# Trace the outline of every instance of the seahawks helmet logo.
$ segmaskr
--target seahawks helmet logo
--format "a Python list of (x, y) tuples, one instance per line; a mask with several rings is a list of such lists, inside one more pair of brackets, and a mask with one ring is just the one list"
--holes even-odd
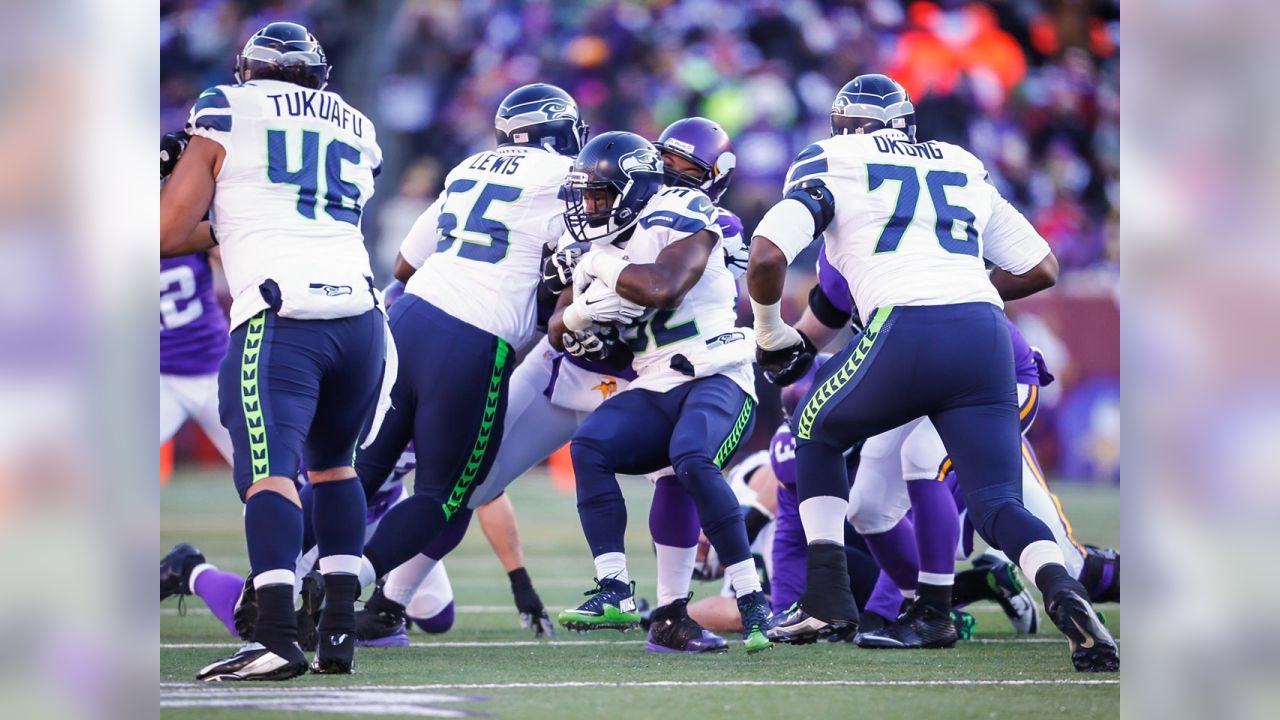
[(647, 148), (639, 148), (624, 155), (619, 159), (618, 166), (621, 171), (629, 177), (637, 171), (658, 173), (662, 171), (662, 163), (659, 154), (654, 150)]
[(552, 100), (542, 105), (539, 110), (546, 116), (548, 121), (559, 119), (576, 119), (577, 115), (576, 108), (562, 100)]

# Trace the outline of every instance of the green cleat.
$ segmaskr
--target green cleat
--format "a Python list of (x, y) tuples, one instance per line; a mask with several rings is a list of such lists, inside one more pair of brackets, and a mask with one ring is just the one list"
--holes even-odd
[(977, 622), (974, 616), (966, 612), (958, 610), (951, 610), (951, 618), (958, 634), (960, 640), (968, 640), (972, 639)]
[(771, 616), (767, 601), (762, 591), (757, 591), (738, 598), (737, 602), (743, 626), (743, 641), (747, 652), (751, 654), (768, 649), (773, 646), (773, 642), (764, 634), (768, 628)]
[(595, 579), (596, 587), (584, 593), (589, 599), (577, 608), (563, 610), (558, 614), (557, 619), (561, 626), (571, 630), (584, 631), (604, 629), (614, 629), (625, 631), (640, 625), (641, 617), (637, 609), (634, 597), (634, 582), (625, 583), (613, 578)]

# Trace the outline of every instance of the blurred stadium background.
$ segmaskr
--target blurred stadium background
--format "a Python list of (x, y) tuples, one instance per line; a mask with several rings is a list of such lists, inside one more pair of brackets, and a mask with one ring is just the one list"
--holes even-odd
[[(993, 180), (1046, 237), (1063, 265), (1062, 278), (1054, 291), (1010, 305), (1009, 311), (1032, 343), (1043, 350), (1058, 381), (1046, 389), (1032, 439), (1044, 464), (1058, 479), (1118, 483), (1120, 462), (1119, 227), (1119, 0), (937, 0), (932, 2), (779, 0), (657, 0), (649, 2), (516, 2), (507, 0), (161, 0), (161, 130), (181, 128), (192, 100), (206, 86), (230, 82), (234, 56), (249, 35), (267, 22), (288, 19), (306, 23), (323, 43), (335, 70), (330, 85), (374, 120), (387, 161), (363, 220), (375, 270), (386, 281), (402, 235), (434, 198), (445, 172), (464, 157), (493, 143), (492, 116), (500, 98), (519, 84), (543, 80), (563, 86), (576, 98), (594, 133), (621, 128), (653, 138), (674, 119), (698, 113), (720, 122), (733, 136), (740, 164), (725, 202), (751, 229), (778, 196), (785, 170), (799, 148), (829, 133), (829, 104), (839, 86), (860, 72), (886, 72), (903, 82), (916, 100), (920, 136), (962, 143), (985, 161)], [(197, 430), (188, 427), (165, 452), (165, 463), (222, 463)], [(764, 396), (754, 446), (762, 445), (779, 418), (776, 404)], [(797, 317), (810, 283), (792, 278), (789, 317)], [(811, 275), (812, 262), (800, 259), (792, 272)]]

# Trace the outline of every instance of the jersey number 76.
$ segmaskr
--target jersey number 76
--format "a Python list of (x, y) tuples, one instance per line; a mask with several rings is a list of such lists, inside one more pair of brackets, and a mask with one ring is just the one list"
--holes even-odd
[[(925, 182), (935, 209), (936, 218), (935, 231), (940, 246), (947, 252), (977, 257), (979, 253), (977, 229), (973, 226), (977, 218), (969, 209), (948, 203), (946, 195), (946, 187), (966, 187), (969, 177), (962, 172), (931, 170), (925, 175)], [(907, 229), (913, 221), (920, 193), (920, 179), (914, 167), (885, 164), (868, 164), (868, 192), (876, 192), (886, 180), (899, 183), (899, 191), (893, 212), (882, 231), (874, 250), (875, 254), (887, 253), (896, 251)], [(963, 239), (954, 236), (954, 225), (958, 221), (963, 224), (965, 235)]]

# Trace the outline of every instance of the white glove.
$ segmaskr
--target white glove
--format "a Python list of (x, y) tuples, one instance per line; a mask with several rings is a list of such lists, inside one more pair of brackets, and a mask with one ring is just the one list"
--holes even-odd
[(575, 296), (574, 302), (565, 309), (562, 318), (566, 328), (575, 332), (583, 331), (594, 322), (600, 324), (617, 323), (625, 325), (644, 314), (646, 309), (642, 306), (622, 298), (609, 288), (598, 282), (589, 286), (586, 291)]
[(781, 303), (763, 304), (751, 299), (754, 319), (753, 327), (756, 335), (756, 343), (759, 348), (768, 351), (778, 350), (803, 344), (803, 340), (798, 331), (782, 320), (780, 310)]
[(573, 279), (575, 294), (580, 293), (597, 280), (608, 288), (614, 288), (621, 273), (630, 263), (626, 258), (595, 250), (584, 255), (573, 268)]

